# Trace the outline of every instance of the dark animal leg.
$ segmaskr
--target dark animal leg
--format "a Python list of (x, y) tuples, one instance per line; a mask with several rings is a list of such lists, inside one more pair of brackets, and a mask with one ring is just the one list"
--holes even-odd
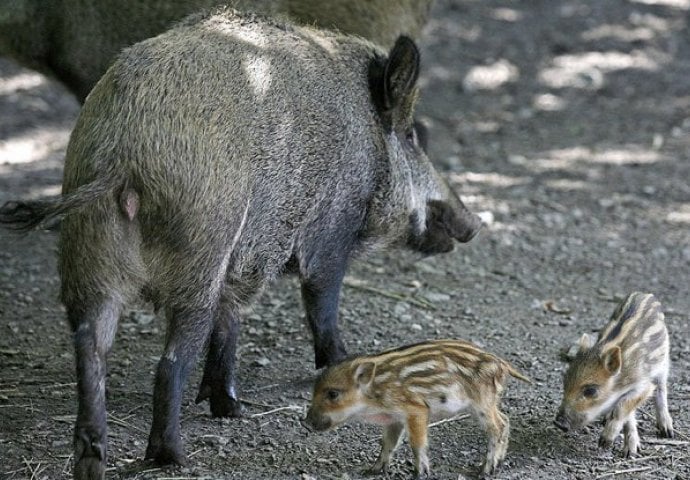
[(180, 436), (180, 413), (181, 397), (188, 372), (207, 339), (211, 328), (213, 312), (209, 310), (189, 310), (177, 309), (169, 313), (169, 330), (164, 354), (158, 364), (153, 399), (153, 419), (146, 456), (147, 459), (152, 459), (159, 464), (185, 464), (185, 459)]
[(222, 300), (215, 315), (214, 328), (211, 337), (202, 380), (196, 400), (196, 404), (208, 399), (210, 404), (211, 413), (213, 417), (240, 417), (242, 413), (241, 405), (237, 393), (236, 366), (236, 351), (239, 328), (239, 317), (236, 308), (231, 302)]

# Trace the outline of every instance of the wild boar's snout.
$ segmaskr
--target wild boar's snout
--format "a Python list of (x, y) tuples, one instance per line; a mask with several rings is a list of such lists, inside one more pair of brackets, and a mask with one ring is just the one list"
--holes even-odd
[(472, 240), (479, 232), (483, 225), (482, 219), (468, 209), (455, 193), (450, 192), (450, 199), (449, 203), (441, 202), (429, 202), (436, 203), (432, 208), (439, 217), (438, 219), (450, 236), (460, 242), (466, 243)]
[(483, 223), (479, 216), (471, 212), (464, 207), (460, 212), (457, 213), (457, 227), (455, 231), (453, 231), (453, 237), (457, 240), (463, 243), (466, 243), (470, 241), (478, 234), (482, 227)]

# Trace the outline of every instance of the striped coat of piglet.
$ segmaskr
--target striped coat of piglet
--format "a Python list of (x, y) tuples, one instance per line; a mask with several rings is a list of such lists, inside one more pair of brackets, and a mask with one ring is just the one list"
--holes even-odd
[(317, 379), (305, 424), (316, 430), (328, 430), (352, 419), (384, 425), (380, 456), (370, 470), (381, 471), (388, 467), (392, 453), (399, 445), (403, 432), (407, 431), (411, 447), (415, 456), (415, 469), (418, 476), (430, 473), (427, 451), (427, 431), (429, 422), (449, 417), (467, 408), (486, 430), (489, 438), (487, 456), (483, 468), (485, 474), (492, 473), (505, 456), (509, 437), (509, 418), (499, 410), (500, 397), (507, 374), (529, 383), (529, 380), (503, 359), (483, 351), (477, 346), (465, 341), (446, 339), (425, 342), (389, 350), (377, 355), (362, 356), (342, 362), (328, 369)]
[(636, 409), (656, 390), (655, 400), (658, 434), (663, 437), (673, 437), (673, 427), (667, 404), (667, 378), (670, 366), (669, 349), (669, 339), (660, 302), (652, 294), (635, 292), (626, 297), (616, 308), (609, 322), (601, 331), (595, 344), (586, 333), (579, 340), (579, 351), (571, 361), (564, 377), (564, 396), (554, 423), (564, 431), (581, 428), (602, 415), (606, 415), (606, 424), (599, 440), (600, 447), (609, 448), (622, 429), (624, 433), (624, 455), (628, 457), (637, 455), (640, 443), (635, 416)]

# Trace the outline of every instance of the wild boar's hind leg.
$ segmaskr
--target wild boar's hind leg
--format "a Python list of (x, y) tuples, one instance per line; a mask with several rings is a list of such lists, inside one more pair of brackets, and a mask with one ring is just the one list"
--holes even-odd
[(202, 380), (196, 400), (196, 404), (208, 399), (210, 404), (211, 413), (213, 417), (241, 417), (241, 406), (237, 392), (236, 369), (236, 351), (239, 328), (239, 314), (234, 303), (227, 298), (222, 298), (215, 314), (214, 327), (211, 336)]
[(165, 351), (158, 364), (153, 397), (153, 419), (146, 456), (147, 459), (152, 459), (159, 464), (185, 464), (185, 458), (180, 437), (180, 414), (181, 398), (187, 375), (208, 337), (212, 325), (214, 309), (208, 308), (193, 309), (181, 307), (168, 309), (168, 330)]
[(112, 300), (103, 301), (83, 306), (67, 305), (67, 315), (74, 332), (74, 343), (76, 359), (78, 402), (78, 411), (74, 435), (74, 445), (75, 457), (74, 478), (78, 480), (90, 480), (104, 478), (106, 465), (107, 435), (105, 390), (106, 376), (106, 356), (111, 347), (121, 307), (119, 303)]

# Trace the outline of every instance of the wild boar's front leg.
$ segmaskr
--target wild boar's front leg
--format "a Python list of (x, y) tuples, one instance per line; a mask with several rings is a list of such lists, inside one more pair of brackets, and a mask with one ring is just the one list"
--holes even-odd
[(227, 300), (221, 300), (214, 317), (214, 326), (209, 343), (209, 347), (202, 380), (196, 400), (196, 404), (209, 399), (211, 413), (213, 417), (240, 417), (242, 412), (237, 392), (236, 365), (236, 351), (239, 328), (239, 315), (233, 303)]
[(310, 264), (303, 268), (300, 277), (302, 294), (308, 322), (313, 335), (315, 354), (315, 367), (319, 368), (332, 365), (340, 361), (346, 357), (346, 351), (339, 332), (337, 323), (338, 315), (339, 296), (347, 264), (346, 255), (341, 255), (342, 252), (328, 252), (332, 255), (324, 255), (325, 258), (310, 258)]
[(209, 335), (212, 323), (212, 309), (189, 310), (185, 309), (171, 309), (168, 314), (168, 331), (165, 351), (158, 364), (153, 397), (153, 420), (146, 455), (146, 459), (152, 459), (160, 465), (173, 463), (182, 465), (186, 462), (180, 436), (180, 410), (182, 393), (188, 372)]

